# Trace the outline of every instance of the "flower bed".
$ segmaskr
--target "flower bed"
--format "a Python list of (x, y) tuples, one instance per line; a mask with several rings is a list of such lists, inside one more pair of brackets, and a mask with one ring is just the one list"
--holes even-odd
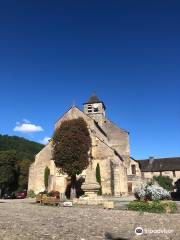
[(47, 196), (45, 195), (46, 196), (42, 196), (42, 200), (41, 203), (44, 204), (48, 204), (56, 206), (59, 205), (60, 201), (60, 199), (59, 198)]
[(45, 190), (44, 192), (40, 192), (40, 193), (36, 195), (36, 202), (39, 203), (44, 204), (59, 205), (60, 201), (60, 193), (57, 191), (52, 191), (48, 193)]
[(145, 184), (141, 184), (140, 187), (136, 188), (134, 192), (135, 198), (138, 200), (170, 200), (171, 198), (171, 196), (169, 192), (161, 187), (160, 186), (146, 183)]

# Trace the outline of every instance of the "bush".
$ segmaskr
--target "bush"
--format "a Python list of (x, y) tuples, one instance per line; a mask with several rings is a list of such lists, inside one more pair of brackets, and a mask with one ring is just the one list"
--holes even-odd
[(171, 197), (170, 193), (166, 190), (159, 186), (153, 185), (152, 183), (150, 184), (144, 183), (146, 184), (141, 184), (141, 186), (140, 187), (135, 189), (134, 194), (136, 199), (139, 200), (170, 200), (171, 198)]
[(163, 188), (167, 190), (168, 191), (172, 191), (174, 187), (173, 186), (173, 180), (168, 176), (154, 176), (153, 179), (154, 180)]
[(44, 171), (44, 184), (47, 191), (48, 186), (48, 182), (50, 173), (50, 170), (47, 166)]
[(130, 202), (127, 206), (129, 210), (139, 211), (144, 212), (161, 213), (172, 213), (176, 212), (177, 208), (177, 206), (175, 202), (169, 201), (139, 201), (135, 200), (135, 201)]
[(96, 167), (96, 179), (100, 186), (100, 189), (98, 191), (98, 195), (102, 195), (102, 189), (101, 182), (101, 178), (100, 167), (99, 162)]
[(36, 195), (35, 194), (33, 190), (29, 190), (27, 193), (27, 197), (30, 198), (35, 198)]

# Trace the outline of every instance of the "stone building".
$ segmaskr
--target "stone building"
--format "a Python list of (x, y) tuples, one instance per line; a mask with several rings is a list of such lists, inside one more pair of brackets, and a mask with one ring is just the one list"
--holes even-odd
[(137, 161), (139, 164), (141, 171), (142, 179), (151, 179), (155, 176), (169, 176), (173, 181), (173, 183), (180, 179), (180, 157), (168, 158), (160, 158), (158, 159), (151, 157), (149, 159), (141, 160)]
[[(95, 171), (98, 163), (100, 165), (102, 194), (119, 196), (129, 194), (140, 180), (141, 174), (138, 162), (134, 160), (130, 157), (129, 136), (128, 132), (118, 127), (106, 117), (106, 107), (103, 101), (99, 100), (94, 94), (84, 105), (84, 110), (82, 111), (78, 108), (74, 106), (67, 111), (55, 124), (55, 130), (59, 127), (63, 121), (81, 117), (86, 121), (92, 141), (92, 163), (90, 167)], [(45, 190), (44, 181), (44, 171), (47, 166), (50, 170), (49, 183), (48, 190), (56, 190), (62, 193), (66, 191), (68, 180), (68, 175), (60, 174), (58, 168), (56, 167), (52, 158), (52, 144), (51, 141), (35, 156), (35, 162), (30, 166), (29, 175), (28, 190), (32, 189), (36, 193)], [(82, 177), (85, 178), (87, 170), (84, 170), (81, 175), (77, 176), (78, 178)]]

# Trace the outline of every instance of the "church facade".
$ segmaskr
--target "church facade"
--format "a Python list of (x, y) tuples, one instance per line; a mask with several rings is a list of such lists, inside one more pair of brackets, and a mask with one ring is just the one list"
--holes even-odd
[[(82, 111), (78, 108), (74, 106), (65, 113), (55, 124), (55, 129), (59, 128), (62, 122), (70, 119), (83, 118), (87, 124), (92, 142), (92, 159), (91, 168), (96, 172), (97, 163), (100, 167), (101, 178), (102, 194), (118, 196), (126, 195), (131, 192), (141, 180), (141, 173), (138, 162), (134, 160), (130, 157), (129, 134), (128, 132), (118, 127), (106, 117), (106, 107), (103, 101), (99, 100), (97, 96), (93, 95), (84, 105), (84, 110)], [(50, 170), (50, 174), (49, 178), (48, 191), (55, 190), (59, 191), (61, 193), (65, 193), (69, 179), (67, 175), (61, 174), (58, 168), (56, 167), (52, 157), (52, 144), (51, 141), (36, 155), (34, 163), (31, 166), (29, 172), (28, 190), (33, 190), (37, 193), (45, 190), (44, 181), (44, 171), (47, 166)], [(86, 169), (76, 178), (86, 178)]]

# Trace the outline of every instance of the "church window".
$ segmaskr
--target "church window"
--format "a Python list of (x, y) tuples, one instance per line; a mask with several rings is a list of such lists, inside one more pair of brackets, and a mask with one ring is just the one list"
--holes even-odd
[(88, 105), (88, 113), (91, 113), (92, 111), (92, 105)]
[(98, 112), (98, 108), (94, 108), (94, 112)]
[(177, 172), (173, 171), (173, 177), (176, 177), (176, 173)]

